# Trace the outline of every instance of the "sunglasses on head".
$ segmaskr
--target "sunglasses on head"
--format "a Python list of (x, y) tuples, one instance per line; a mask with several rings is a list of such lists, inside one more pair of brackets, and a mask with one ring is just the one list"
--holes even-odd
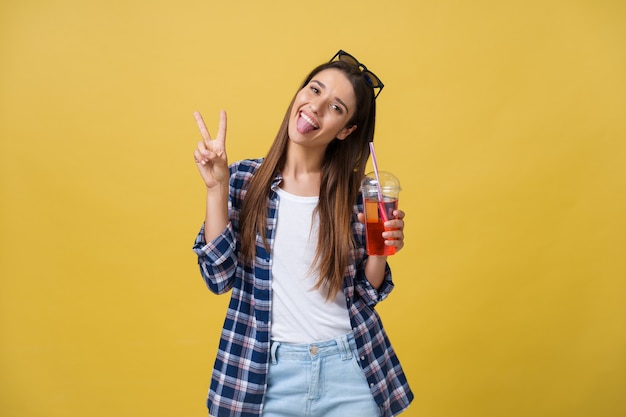
[(367, 82), (373, 89), (377, 89), (374, 98), (375, 100), (382, 90), (384, 85), (380, 79), (372, 72), (368, 70), (366, 66), (361, 63), (353, 56), (343, 50), (339, 50), (333, 57), (329, 62), (337, 60), (346, 62), (356, 66), (356, 67), (360, 69), (364, 77)]

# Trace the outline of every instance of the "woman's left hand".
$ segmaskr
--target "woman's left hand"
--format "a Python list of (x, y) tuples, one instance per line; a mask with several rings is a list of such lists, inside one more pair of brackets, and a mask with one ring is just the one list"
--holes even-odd
[[(393, 214), (394, 218), (384, 223), (385, 231), (382, 236), (385, 238), (385, 245), (390, 246), (394, 246), (396, 249), (396, 253), (404, 247), (404, 221), (405, 213), (401, 210), (394, 210)], [(365, 223), (364, 213), (359, 213), (358, 218), (360, 222)]]
[(385, 245), (390, 246), (394, 246), (396, 249), (396, 253), (403, 248), (404, 244), (404, 221), (405, 213), (401, 210), (395, 210), (393, 213), (394, 218), (384, 223), (385, 231), (382, 236), (385, 238)]

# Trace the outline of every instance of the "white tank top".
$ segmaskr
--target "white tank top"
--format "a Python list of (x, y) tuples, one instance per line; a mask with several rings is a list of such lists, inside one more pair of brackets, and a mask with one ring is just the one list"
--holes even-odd
[(319, 220), (313, 213), (318, 203), (318, 197), (308, 197), (296, 196), (278, 188), (279, 200), (277, 222), (272, 259), (272, 311), (271, 338), (277, 341), (293, 343), (307, 343), (331, 339), (351, 332), (351, 327), (344, 294), (341, 290), (334, 301), (326, 301), (326, 290), (314, 289), (319, 275), (317, 269), (311, 269), (318, 240)]

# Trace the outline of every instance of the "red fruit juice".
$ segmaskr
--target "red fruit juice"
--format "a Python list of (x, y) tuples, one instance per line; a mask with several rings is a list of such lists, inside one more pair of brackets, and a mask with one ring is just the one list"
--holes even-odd
[(365, 198), (365, 205), (366, 235), (366, 250), (369, 255), (389, 256), (395, 254), (396, 250), (395, 246), (389, 246), (385, 245), (385, 238), (382, 237), (382, 233), (387, 230), (393, 230), (384, 228), (384, 218), (381, 210), (385, 210), (386, 218), (389, 220), (393, 219), (393, 211), (397, 209), (398, 205), (398, 199), (386, 199), (382, 203), (375, 199), (369, 199)]

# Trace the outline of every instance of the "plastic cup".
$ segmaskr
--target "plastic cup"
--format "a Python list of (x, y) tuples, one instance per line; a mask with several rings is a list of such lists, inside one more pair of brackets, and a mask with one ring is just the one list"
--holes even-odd
[(395, 254), (396, 250), (395, 246), (389, 246), (385, 245), (385, 239), (382, 235), (383, 231), (393, 230), (384, 227), (384, 222), (393, 219), (393, 213), (398, 207), (398, 203), (399, 193), (401, 189), (399, 180), (395, 176), (388, 172), (384, 171), (378, 171), (378, 181), (374, 172), (368, 173), (361, 183), (361, 189), (363, 197), (364, 207), (366, 239), (366, 250), (369, 255), (380, 256), (387, 256)]

